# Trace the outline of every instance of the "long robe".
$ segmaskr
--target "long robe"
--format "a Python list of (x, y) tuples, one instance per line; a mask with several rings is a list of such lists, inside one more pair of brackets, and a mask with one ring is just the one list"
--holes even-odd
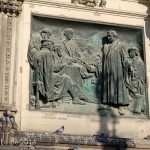
[(62, 76), (57, 73), (61, 69), (61, 65), (58, 61), (57, 57), (56, 57), (54, 52), (46, 48), (42, 48), (36, 55), (35, 59), (34, 60), (34, 67), (38, 69), (37, 73), (38, 77), (38, 82), (39, 92), (45, 97), (47, 101), (57, 100), (65, 96), (71, 86), (74, 85), (73, 82), (70, 77), (66, 75), (62, 75)]
[[(132, 65), (134, 72), (131, 74), (130, 79), (131, 91), (134, 93), (132, 94), (131, 95), (133, 102), (134, 106), (135, 107), (130, 110), (133, 111), (141, 113), (143, 110), (146, 115), (146, 110), (147, 106), (146, 101), (146, 89), (145, 82), (146, 84), (145, 73), (145, 65), (143, 61), (140, 57), (141, 56), (137, 56), (137, 58), (132, 60)], [(132, 90), (133, 88), (133, 92)]]
[(80, 86), (82, 86), (82, 76), (84, 76), (84, 74), (87, 74), (87, 69), (81, 64), (77, 62), (73, 62), (73, 59), (77, 59), (75, 60), (81, 59), (82, 61), (82, 57), (81, 52), (78, 46), (74, 40), (70, 40), (68, 41), (62, 40), (61, 48), (61, 52), (62, 56), (61, 57), (62, 61), (68, 63), (66, 64), (70, 64), (66, 67), (65, 67), (64, 71), (67, 75), (71, 77), (71, 79), (75, 82)]
[(129, 104), (127, 86), (127, 77), (126, 79), (127, 70), (129, 62), (129, 57), (126, 51), (121, 43), (117, 40), (111, 44), (105, 44), (102, 50), (103, 50), (103, 69), (102, 67), (103, 75), (103, 83), (102, 88), (103, 86), (102, 97), (102, 102), (104, 103), (118, 105), (125, 105)]

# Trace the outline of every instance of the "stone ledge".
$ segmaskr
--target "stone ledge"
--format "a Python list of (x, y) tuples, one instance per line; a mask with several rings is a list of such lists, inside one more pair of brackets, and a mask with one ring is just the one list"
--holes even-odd
[(13, 143), (9, 143), (9, 146), (7, 143), (3, 143), (2, 140), (0, 144), (0, 149), (7, 150), (18, 150), (22, 149), (27, 150), (31, 149), (42, 150), (40, 149), (47, 150), (69, 150), (70, 146), (71, 148), (76, 144), (78, 144), (79, 145), (81, 150), (96, 150), (94, 149), (103, 150), (109, 150), (124, 149), (128, 150), (141, 149), (146, 149), (146, 150), (150, 149), (150, 140), (137, 139), (117, 138), (112, 138), (98, 135), (92, 136), (87, 136), (77, 135), (79, 136), (71, 135), (66, 135), (60, 134), (62, 135), (58, 135), (51, 133), (31, 132), (19, 132), (18, 135), (18, 142), (14, 144)]
[(60, 145), (64, 144), (71, 145), (78, 144), (82, 146), (83, 147), (89, 147), (93, 146), (96, 148), (97, 146), (104, 147), (120, 147), (120, 146), (124, 148), (135, 148), (146, 149), (150, 149), (150, 140), (136, 139), (118, 138), (113, 138), (97, 135), (92, 136), (72, 135), (62, 135), (64, 134), (59, 135), (51, 133), (31, 132), (20, 132), (19, 135), (20, 142), (22, 139), (22, 143), (25, 140), (29, 142), (29, 141), (37, 146), (48, 146)]
[(17, 112), (18, 111), (16, 107), (12, 106), (6, 105), (1, 104), (0, 107), (0, 111), (4, 111), (9, 110), (13, 112)]

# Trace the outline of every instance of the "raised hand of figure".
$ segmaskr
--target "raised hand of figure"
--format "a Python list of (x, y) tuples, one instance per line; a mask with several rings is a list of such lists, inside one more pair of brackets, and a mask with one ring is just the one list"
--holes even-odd
[(68, 65), (72, 65), (71, 64), (76, 62), (77, 60), (74, 58), (70, 58), (70, 59), (67, 63)]
[(65, 63), (61, 64), (61, 66), (63, 69), (66, 65), (67, 67), (67, 63), (63, 62)]
[(129, 67), (131, 75), (134, 76), (134, 72), (135, 74), (134, 69), (131, 65), (130, 68)]
[(77, 62), (83, 65), (86, 64), (85, 60), (80, 58), (77, 58)]

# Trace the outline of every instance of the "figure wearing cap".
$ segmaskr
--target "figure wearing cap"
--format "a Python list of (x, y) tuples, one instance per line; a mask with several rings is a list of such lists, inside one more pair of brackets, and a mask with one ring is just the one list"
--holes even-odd
[(133, 69), (129, 71), (130, 87), (130, 93), (132, 100), (134, 104), (133, 108), (130, 108), (130, 110), (137, 113), (142, 113), (143, 111), (144, 115), (146, 113), (146, 109), (145, 94), (145, 85), (146, 81), (145, 76), (145, 66), (143, 61), (140, 56), (139, 50), (137, 48), (133, 47), (128, 49), (128, 53), (130, 57), (132, 63), (132, 67)]

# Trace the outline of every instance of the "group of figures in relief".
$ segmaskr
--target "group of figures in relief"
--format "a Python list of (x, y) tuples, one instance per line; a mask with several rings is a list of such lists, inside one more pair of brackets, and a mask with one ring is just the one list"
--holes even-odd
[(0, 134), (1, 144), (11, 144), (15, 142), (17, 142), (17, 134), (18, 126), (15, 121), (15, 118), (11, 111), (7, 110), (6, 111), (0, 119)]
[[(28, 54), (28, 58), (31, 68), (31, 90), (30, 97), (31, 103), (36, 109), (40, 109), (40, 101), (44, 101), (49, 102), (58, 101), (63, 98), (68, 97), (72, 98), (72, 103), (78, 105), (85, 105), (88, 103), (98, 104), (102, 106), (108, 106), (117, 107), (120, 115), (124, 115), (127, 110), (132, 112), (142, 114), (140, 113), (146, 114), (146, 110), (147, 106), (146, 101), (146, 93), (145, 64), (141, 58), (139, 50), (137, 48), (133, 47), (126, 50), (122, 43), (119, 41), (117, 32), (112, 30), (108, 31), (104, 41), (102, 47), (99, 52), (95, 52), (94, 44), (89, 43), (85, 43), (84, 52), (73, 38), (74, 32), (72, 28), (68, 28), (63, 31), (63, 35), (59, 44), (52, 37), (52, 31), (46, 28), (38, 32), (32, 34), (29, 45)], [(96, 90), (93, 91), (101, 94), (95, 99), (89, 96), (83, 89), (89, 86), (89, 90), (92, 90), (92, 86), (88, 84), (89, 80), (91, 85), (95, 85)]]

